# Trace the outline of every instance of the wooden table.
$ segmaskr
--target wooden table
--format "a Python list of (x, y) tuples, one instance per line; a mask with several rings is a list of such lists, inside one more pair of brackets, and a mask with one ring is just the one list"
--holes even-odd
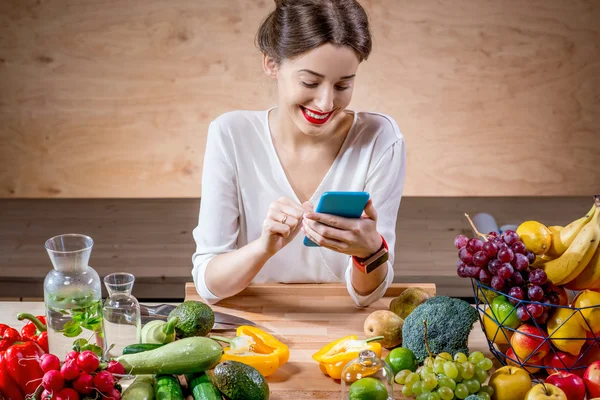
[[(296, 400), (311, 399), (339, 400), (341, 387), (339, 382), (323, 375), (312, 355), (324, 345), (340, 337), (352, 334), (364, 337), (363, 324), (366, 317), (375, 310), (388, 309), (390, 301), (408, 287), (419, 286), (435, 295), (435, 284), (393, 284), (388, 290), (385, 297), (366, 308), (357, 308), (348, 295), (345, 286), (337, 284), (305, 284), (287, 285), (269, 284), (251, 286), (238, 295), (220, 302), (211, 307), (215, 310), (242, 317), (254, 321), (262, 328), (272, 333), (290, 347), (290, 358), (287, 364), (268, 377), (272, 400), (292, 399)], [(25, 311), (36, 314), (44, 312), (43, 302), (0, 302), (0, 322), (20, 327), (22, 323), (16, 320), (16, 314)], [(479, 350), (491, 357), (484, 334), (477, 321), (469, 339), (469, 346), (471, 351)], [(200, 300), (193, 285), (189, 282), (186, 286), (186, 299)], [(401, 395), (400, 386), (395, 384), (395, 399), (408, 399)], [(234, 336), (233, 332), (218, 332), (222, 336)], [(383, 355), (388, 355), (385, 349)]]

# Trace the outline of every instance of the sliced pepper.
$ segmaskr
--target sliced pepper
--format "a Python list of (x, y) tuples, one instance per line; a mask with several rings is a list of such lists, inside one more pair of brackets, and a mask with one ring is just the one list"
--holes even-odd
[(27, 313), (19, 313), (16, 318), (20, 321), (25, 319), (29, 321), (21, 328), (21, 335), (24, 340), (35, 341), (47, 354), (49, 351), (47, 333), (46, 320), (45, 316), (37, 316)]
[(364, 340), (359, 340), (356, 335), (351, 335), (343, 337), (328, 344), (322, 348), (312, 356), (314, 360), (318, 362), (320, 368), (323, 373), (335, 379), (341, 379), (342, 372), (345, 366), (352, 360), (358, 357), (360, 352), (366, 350), (370, 350), (374, 352), (379, 359), (382, 353), (382, 347), (380, 343), (375, 341), (383, 339), (382, 335)]
[(21, 336), (17, 330), (9, 326), (4, 324), (0, 324), (0, 351), (4, 351), (10, 347), (14, 343), (22, 340)]
[(236, 337), (232, 339), (225, 338), (217, 336), (211, 336), (212, 339), (222, 341), (230, 344), (230, 346), (225, 348), (221, 361), (230, 360), (238, 361), (254, 367), (265, 377), (273, 374), (276, 370), (287, 362), (289, 358), (289, 348), (273, 336), (258, 328), (250, 326), (239, 326), (236, 331)]

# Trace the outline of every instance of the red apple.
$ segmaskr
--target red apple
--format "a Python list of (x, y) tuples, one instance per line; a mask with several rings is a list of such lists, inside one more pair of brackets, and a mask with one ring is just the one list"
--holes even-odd
[[(552, 374), (561, 370), (567, 372), (566, 370), (573, 368), (577, 366), (582, 366), (586, 365), (582, 363), (583, 360), (578, 363), (577, 361), (579, 356), (569, 354), (569, 353), (558, 351), (550, 351), (550, 353), (546, 356), (544, 360), (544, 364), (546, 367), (546, 371), (548, 374)], [(577, 369), (572, 369), (570, 372), (582, 378), (586, 368), (579, 368)]]
[(537, 359), (542, 359), (550, 352), (550, 345), (545, 332), (533, 325), (527, 324), (521, 324), (511, 337), (510, 343), (513, 350), (520, 360), (524, 360), (531, 355)]
[(545, 365), (543, 358), (533, 355), (526, 361), (520, 358), (515, 355), (513, 349), (509, 348), (506, 353), (506, 361), (508, 365), (513, 365), (525, 369), (529, 374), (534, 374), (541, 369), (533, 366), (540, 366)]
[(586, 395), (586, 387), (582, 378), (572, 373), (561, 371), (552, 374), (546, 378), (545, 382), (555, 385), (564, 391), (567, 397), (567, 400), (584, 400)]
[(600, 360), (599, 360), (589, 364), (584, 374), (583, 379), (586, 387), (587, 393), (590, 398), (596, 397), (600, 397)]

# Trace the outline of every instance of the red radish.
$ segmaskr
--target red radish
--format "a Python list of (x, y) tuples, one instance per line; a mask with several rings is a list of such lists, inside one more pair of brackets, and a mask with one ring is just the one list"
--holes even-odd
[(49, 354), (43, 354), (40, 358), (40, 366), (43, 372), (47, 372), (53, 370), (60, 370), (60, 360), (56, 355), (47, 353)]
[(115, 388), (114, 388), (109, 391), (110, 392), (105, 393), (105, 397), (106, 396), (104, 400), (120, 400), (121, 398), (121, 393)]
[(93, 377), (89, 374), (83, 371), (72, 383), (73, 388), (77, 390), (80, 394), (89, 395), (94, 389), (94, 384)]
[(64, 362), (62, 366), (61, 367), (60, 372), (65, 380), (72, 380), (76, 378), (79, 374), (80, 372), (76, 359), (71, 359), (69, 360)]
[(80, 369), (85, 372), (90, 373), (94, 372), (98, 368), (100, 361), (97, 355), (91, 351), (88, 350), (81, 352), (77, 358), (77, 363)]
[(54, 400), (78, 400), (81, 398), (80, 397), (76, 390), (75, 390), (71, 388), (65, 388), (58, 392), (54, 398)]
[(42, 381), (42, 385), (45, 390), (53, 392), (61, 390), (64, 386), (64, 379), (60, 372), (56, 370), (50, 370), (43, 375)]
[(70, 351), (65, 357), (65, 361), (67, 361), (71, 359), (76, 359), (78, 357), (79, 353), (80, 352), (74, 351)]
[(106, 370), (111, 373), (121, 375), (125, 374), (125, 370), (122, 364), (119, 362), (115, 360), (111, 360), (108, 364), (108, 365)]
[(44, 390), (41, 395), (40, 400), (51, 400), (53, 397), (52, 391)]
[(94, 385), (96, 389), (103, 393), (108, 393), (114, 386), (115, 382), (114, 378), (110, 372), (103, 370), (105, 371), (98, 372), (94, 378)]

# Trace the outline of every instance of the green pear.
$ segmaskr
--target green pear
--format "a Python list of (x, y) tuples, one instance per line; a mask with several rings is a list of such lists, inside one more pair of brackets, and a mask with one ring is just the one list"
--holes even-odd
[(389, 307), (390, 310), (403, 319), (405, 319), (415, 308), (423, 303), (427, 300), (432, 297), (430, 294), (422, 289), (416, 287), (412, 287), (403, 291), (399, 296), (392, 300)]
[(384, 348), (391, 349), (402, 344), (402, 329), (404, 322), (404, 320), (391, 311), (385, 310), (378, 310), (371, 313), (366, 319), (364, 323), (364, 331), (366, 338), (369, 338), (377, 336), (383, 336), (383, 338), (379, 341)]

